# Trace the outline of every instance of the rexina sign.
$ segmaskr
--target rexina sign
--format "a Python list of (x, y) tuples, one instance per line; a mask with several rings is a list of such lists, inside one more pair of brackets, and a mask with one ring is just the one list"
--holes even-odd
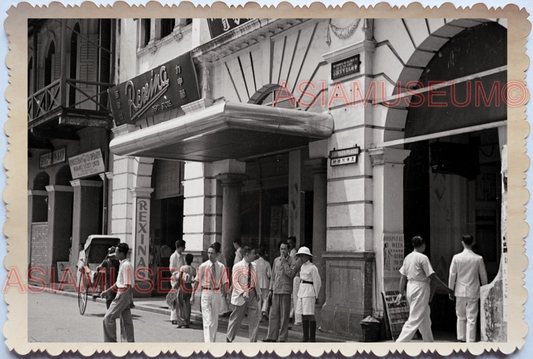
[(149, 237), (150, 227), (149, 229), (150, 200), (143, 198), (137, 198), (136, 205), (135, 246), (136, 249), (135, 254), (135, 268), (147, 267), (149, 262)]
[(170, 61), (125, 82), (111, 88), (109, 94), (112, 112), (117, 125), (134, 122), (140, 119), (155, 115), (197, 100), (200, 98), (197, 76), (190, 53), (185, 53)]

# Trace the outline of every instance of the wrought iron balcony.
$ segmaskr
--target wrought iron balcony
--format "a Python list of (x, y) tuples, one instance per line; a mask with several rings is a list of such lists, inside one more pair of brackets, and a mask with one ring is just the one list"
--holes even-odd
[(113, 84), (89, 81), (85, 81), (65, 78), (60, 78), (47, 86), (32, 94), (28, 98), (28, 129), (36, 128), (41, 125), (62, 124), (69, 125), (84, 126), (111, 127), (111, 115), (108, 104), (108, 98), (107, 91)]

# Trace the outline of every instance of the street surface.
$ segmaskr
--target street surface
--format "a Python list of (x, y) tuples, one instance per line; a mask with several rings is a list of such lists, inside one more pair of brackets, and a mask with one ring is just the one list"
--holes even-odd
[[(28, 293), (28, 342), (103, 342), (103, 326), (102, 322), (106, 309), (105, 303), (94, 301), (90, 297), (84, 316), (79, 313), (77, 297), (44, 292), (38, 293)], [(136, 342), (204, 342), (202, 323), (195, 320), (189, 329), (180, 329), (170, 323), (169, 316), (136, 309), (132, 309), (132, 315), (134, 323)], [(227, 328), (225, 323), (219, 321), (219, 330), (217, 336), (217, 342), (225, 342), (225, 336)], [(240, 330), (234, 342), (249, 342), (247, 335), (247, 327), (246, 330)], [(259, 339), (266, 335), (260, 332)], [(117, 320), (117, 328), (120, 328), (119, 320)]]

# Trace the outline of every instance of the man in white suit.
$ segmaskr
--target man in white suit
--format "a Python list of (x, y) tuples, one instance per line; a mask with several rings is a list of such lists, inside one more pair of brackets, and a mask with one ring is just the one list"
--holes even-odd
[(235, 306), (230, 316), (226, 338), (227, 342), (232, 342), (234, 339), (246, 312), (248, 313), (248, 318), (249, 336), (250, 342), (257, 342), (258, 329), (260, 320), (260, 312), (259, 303), (261, 299), (261, 291), (258, 284), (256, 263), (254, 263), (255, 257), (255, 250), (245, 245), (242, 250), (243, 255), (243, 259), (233, 266), (232, 277), (233, 291), (231, 297), (231, 303)]
[[(474, 239), (472, 235), (463, 235), (462, 238), (463, 251), (453, 257), (450, 268), (449, 287), (454, 289), (456, 301), (457, 329), (457, 337), (458, 341), (467, 342), (476, 342), (476, 325), (479, 308), (480, 285), (487, 285), (487, 275), (484, 263), (483, 258), (472, 251), (472, 247), (475, 243)], [(454, 300), (451, 294), (450, 299)]]

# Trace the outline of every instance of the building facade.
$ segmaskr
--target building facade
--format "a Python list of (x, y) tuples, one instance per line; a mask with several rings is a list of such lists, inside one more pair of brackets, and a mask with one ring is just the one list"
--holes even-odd
[(106, 233), (110, 222), (108, 180), (110, 176), (109, 161), (109, 145), (112, 123), (107, 91), (114, 81), (114, 59), (115, 20), (107, 19), (75, 20), (65, 19), (35, 19), (28, 22), (28, 242), (29, 267), (42, 268), (43, 272), (32, 273), (38, 277), (42, 273), (47, 283), (60, 281), (65, 267), (75, 270), (79, 251), (90, 234)]
[[(487, 316), (505, 328), (505, 192), (504, 169), (507, 120), (505, 97), (501, 97), (507, 76), (507, 36), (505, 19), (116, 19), (114, 87), (109, 88), (109, 100), (114, 122), (108, 162), (110, 233), (130, 243), (134, 265), (152, 269), (138, 277), (140, 285), (147, 285), (146, 276), (156, 282), (152, 295), (165, 288), (165, 269), (177, 239), (184, 239), (196, 262), (201, 262), (209, 245), (217, 240), (230, 264), (234, 256), (233, 239), (240, 238), (243, 244), (266, 248), (271, 262), (277, 255), (278, 241), (291, 235), (312, 251), (324, 284), (320, 297), (322, 329), (361, 338), (360, 321), (368, 315), (384, 316), (383, 293), (398, 290), (399, 268), (415, 234), (423, 235), (428, 243), (426, 252), (440, 278), (446, 281), (452, 256), (461, 250), (460, 235), (471, 232), (477, 239), (477, 251), (484, 256), (491, 282), (483, 299), (502, 309)], [(434, 320), (439, 322), (439, 330), (455, 331), (453, 303), (437, 291), (432, 307)], [(504, 329), (491, 338), (504, 338)]]

